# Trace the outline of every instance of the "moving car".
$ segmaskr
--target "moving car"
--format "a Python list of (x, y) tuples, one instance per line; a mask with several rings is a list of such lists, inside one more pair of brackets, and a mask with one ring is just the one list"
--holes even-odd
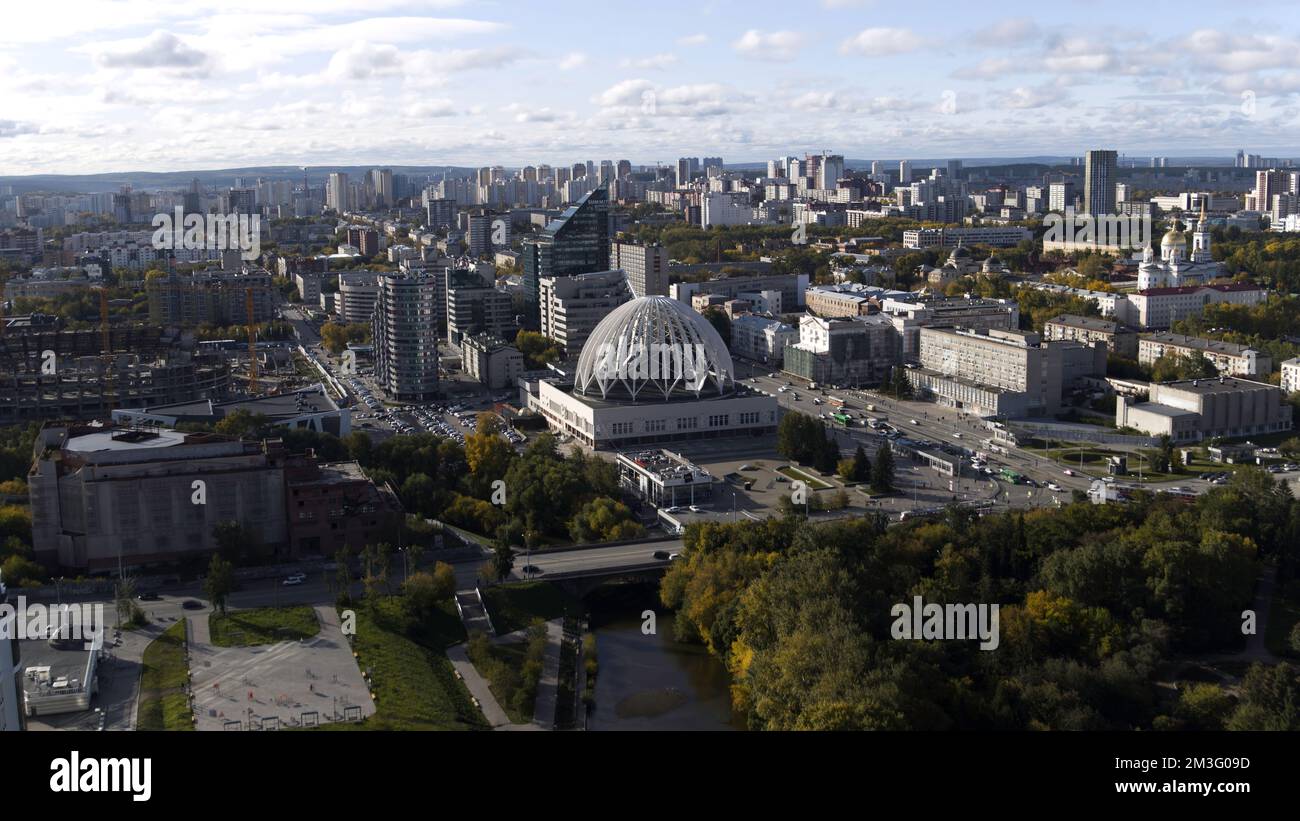
[(136, 600), (143, 601), (158, 601), (162, 598), (155, 592), (146, 592), (138, 595)]
[(910, 420), (910, 424), (915, 425), (920, 425), (920, 424), (919, 420), (915, 420), (914, 418)]
[(652, 557), (657, 560), (668, 560), (671, 555), (669, 551), (661, 550), (657, 550), (653, 552)]
[(301, 578), (296, 576), (292, 576), (282, 580), (282, 586), (292, 586), (301, 585), (305, 581)]
[(193, 599), (184, 600), (181, 605), (183, 609), (192, 610), (201, 609), (205, 606), (200, 601)]

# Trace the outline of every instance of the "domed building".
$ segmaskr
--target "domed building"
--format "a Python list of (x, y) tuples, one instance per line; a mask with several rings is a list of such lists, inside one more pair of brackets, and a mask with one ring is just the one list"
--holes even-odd
[(1155, 288), (1176, 287), (1205, 284), (1216, 278), (1227, 276), (1227, 272), (1221, 263), (1213, 261), (1211, 253), (1211, 238), (1205, 211), (1205, 205), (1203, 201), (1200, 218), (1192, 223), (1192, 247), (1189, 255), (1186, 238), (1175, 222), (1160, 240), (1160, 260), (1156, 261), (1153, 249), (1148, 244), (1143, 250), (1143, 257), (1138, 269), (1138, 290), (1143, 291)]
[(775, 433), (779, 410), (775, 399), (736, 382), (732, 360), (724, 340), (710, 322), (684, 303), (666, 296), (645, 296), (620, 305), (596, 325), (583, 346), (574, 371), (525, 383), (527, 406), (544, 417), (553, 431), (571, 436), (594, 448), (621, 447), (668, 441)]

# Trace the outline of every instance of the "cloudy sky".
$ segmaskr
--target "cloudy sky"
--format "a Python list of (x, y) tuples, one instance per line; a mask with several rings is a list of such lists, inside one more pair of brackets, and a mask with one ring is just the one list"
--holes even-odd
[(1300, 156), (1300, 17), (1293, 2), (994, 3), (866, 0), (729, 1), (404, 0), (49, 0), (9, 3), (0, 44), (0, 175), (215, 168), (275, 164), (520, 164), (627, 158), (636, 163), (669, 162), (681, 155), (719, 155), (731, 163), (828, 148), (854, 158), (1018, 156), (1079, 153), (1090, 147), (1110, 147), (1132, 155), (1229, 153), (1241, 148), (1268, 156)]

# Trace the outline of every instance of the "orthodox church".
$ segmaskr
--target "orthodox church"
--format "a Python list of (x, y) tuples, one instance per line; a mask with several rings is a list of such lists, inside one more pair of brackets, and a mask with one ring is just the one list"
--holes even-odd
[(1213, 261), (1211, 254), (1211, 237), (1203, 200), (1200, 218), (1192, 223), (1192, 247), (1189, 255), (1185, 238), (1176, 223), (1162, 238), (1160, 245), (1160, 260), (1156, 261), (1153, 250), (1149, 244), (1143, 250), (1143, 255), (1138, 271), (1138, 290), (1206, 284), (1216, 278), (1229, 276), (1222, 263)]

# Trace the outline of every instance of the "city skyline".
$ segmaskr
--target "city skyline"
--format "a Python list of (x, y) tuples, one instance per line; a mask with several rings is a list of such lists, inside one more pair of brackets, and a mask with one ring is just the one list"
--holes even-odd
[(1271, 20), (1284, 4), (1254, 6), (1255, 17), (1241, 17), (1204, 3), (1154, 5), (1148, 22), (1114, 25), (1124, 6), (1103, 3), (1095, 20), (1080, 23), (1068, 8), (1012, 3), (997, 11), (825, 0), (793, 18), (772, 5), (715, 3), (662, 5), (655, 14), (609, 26), (619, 9), (465, 2), (286, 3), (270, 13), (247, 0), (160, 8), (136, 2), (22, 7), (0, 52), (0, 91), (10, 103), (0, 125), (0, 168), (8, 174), (84, 174), (163, 169), (174, 171), (265, 165), (510, 165), (626, 157), (636, 164), (671, 163), (681, 154), (715, 153), (737, 164), (827, 148), (850, 158), (1075, 155), (1087, 145), (1113, 146), (1130, 155), (1231, 155), (1237, 148), (1278, 157), (1298, 153), (1293, 134), (1300, 117), (1300, 34)]

